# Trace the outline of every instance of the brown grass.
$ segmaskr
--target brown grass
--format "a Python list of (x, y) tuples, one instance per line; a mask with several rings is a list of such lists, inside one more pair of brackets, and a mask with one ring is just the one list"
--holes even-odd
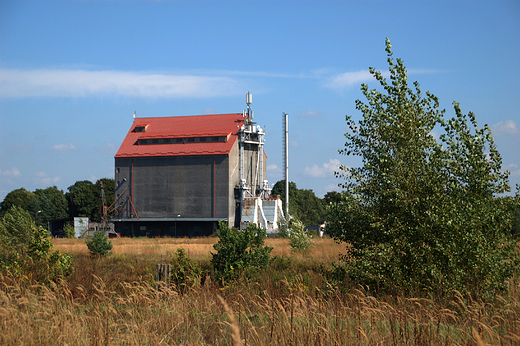
[[(256, 283), (243, 281), (221, 287), (209, 278), (201, 278), (199, 285), (179, 291), (175, 286), (165, 287), (159, 291), (154, 289), (155, 264), (163, 257), (165, 262), (179, 246), (193, 245), (190, 257), (208, 258), (208, 253), (200, 249), (211, 249), (213, 239), (114, 239), (114, 256), (98, 259), (89, 257), (84, 242), (59, 239), (52, 240), (58, 250), (73, 249), (75, 273), (64, 281), (46, 286), (33, 285), (25, 278), (14, 280), (0, 276), (0, 345), (295, 345), (520, 345), (520, 281), (514, 281), (506, 295), (497, 297), (494, 301), (484, 301), (459, 295), (448, 301), (392, 296), (375, 298), (366, 291), (350, 289), (349, 294), (330, 286), (319, 272), (313, 271), (315, 264), (334, 259), (334, 255), (325, 253), (342, 249), (328, 239), (317, 245), (307, 256), (292, 256), (287, 268), (267, 270)], [(290, 256), (286, 242), (268, 238), (280, 255)], [(161, 250), (160, 254), (145, 251), (149, 248)]]
[[(173, 238), (165, 237), (163, 238), (115, 238), (110, 240), (113, 244), (113, 253), (118, 254), (148, 256), (168, 258), (169, 255), (175, 253), (178, 248), (184, 248), (189, 257), (198, 260), (207, 260), (211, 259), (211, 252), (215, 252), (213, 246), (219, 239), (215, 237), (193, 238)], [(297, 254), (294, 256), (303, 259), (307, 258), (313, 261), (319, 260), (321, 262), (332, 262), (338, 260), (339, 255), (345, 253), (345, 245), (336, 243), (330, 238), (314, 239), (314, 245), (307, 254)], [(74, 255), (79, 253), (88, 254), (89, 252), (84, 240), (80, 239), (72, 239), (56, 238), (52, 240), (55, 249)], [(289, 239), (267, 238), (265, 244), (273, 248), (271, 256), (292, 256)]]

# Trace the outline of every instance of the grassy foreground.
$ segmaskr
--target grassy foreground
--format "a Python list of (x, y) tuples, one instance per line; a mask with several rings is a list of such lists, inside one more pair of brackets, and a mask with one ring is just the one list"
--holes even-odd
[(67, 252), (74, 257), (74, 274), (62, 282), (49, 286), (31, 285), (28, 279), (12, 280), (0, 277), (0, 345), (7, 345), (502, 345), (520, 345), (520, 281), (511, 282), (509, 292), (490, 302), (459, 296), (450, 299), (434, 298), (407, 298), (403, 295), (373, 298), (368, 290), (351, 288), (341, 289), (329, 284), (319, 268), (329, 266), (344, 250), (344, 246), (327, 239), (318, 240), (307, 256), (291, 255), (287, 240), (267, 239), (266, 243), (274, 248), (272, 255), (276, 257), (267, 271), (259, 273), (255, 283), (242, 282), (222, 287), (207, 277), (201, 277), (192, 288), (166, 287), (159, 291), (155, 290), (155, 264), (170, 262), (170, 256), (180, 247), (203, 268), (209, 269), (210, 253), (216, 238), (183, 239), (113, 239), (114, 255), (97, 260), (89, 256), (84, 240), (53, 239), (54, 248)]

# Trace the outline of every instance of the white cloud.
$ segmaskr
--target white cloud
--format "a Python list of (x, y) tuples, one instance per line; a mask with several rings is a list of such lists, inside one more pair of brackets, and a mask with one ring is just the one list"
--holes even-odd
[(316, 164), (310, 167), (305, 167), (304, 172), (307, 175), (317, 178), (323, 178), (332, 175), (334, 172), (339, 170), (340, 162), (339, 160), (335, 159), (330, 159), (328, 163), (325, 163), (321, 166), (316, 165)]
[[(336, 74), (329, 78), (325, 85), (327, 87), (334, 90), (339, 90), (356, 85), (370, 81), (374, 79), (369, 70), (361, 70), (359, 71), (347, 72)], [(439, 70), (427, 69), (410, 69), (407, 71), (409, 75), (416, 74), (427, 74), (438, 73), (443, 72)], [(389, 71), (380, 71), (383, 77), (387, 78), (390, 76)]]
[(100, 71), (78, 70), (52, 70), (46, 69), (32, 70), (0, 69), (0, 97), (8, 98), (15, 97), (78, 97), (111, 95), (132, 97), (155, 98), (206, 97), (241, 94), (246, 88), (236, 79), (226, 76), (207, 76), (183, 74), (178, 75), (129, 71)]
[(277, 170), (278, 168), (279, 167), (275, 164), (271, 164), (266, 166), (267, 170)]
[(504, 134), (510, 134), (514, 135), (519, 133), (519, 127), (514, 120), (509, 120), (505, 121), (501, 121), (491, 127), (492, 129), (493, 134), (497, 135)]
[(69, 142), (68, 144), (58, 144), (53, 146), (52, 148), (57, 151), (73, 151), (78, 149), (73, 145), (73, 144)]
[(510, 172), (510, 176), (520, 176), (520, 168), (515, 164), (511, 164), (506, 167), (505, 166), (505, 170), (508, 170)]
[(326, 87), (333, 89), (341, 89), (362, 83), (374, 79), (368, 70), (360, 70), (362, 71), (346, 72), (342, 73), (332, 76), (326, 84)]
[(0, 175), (3, 176), (20, 176), (21, 174), (19, 170), (15, 167), (11, 168), (13, 169), (7, 170), (0, 170)]
[(314, 110), (309, 110), (306, 112), (304, 112), (298, 115), (297, 118), (317, 118), (321, 117), (322, 113)]

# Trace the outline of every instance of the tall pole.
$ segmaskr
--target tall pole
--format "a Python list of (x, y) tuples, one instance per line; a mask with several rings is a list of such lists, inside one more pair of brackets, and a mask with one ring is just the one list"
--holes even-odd
[(289, 216), (289, 182), (288, 171), (289, 167), (288, 160), (288, 146), (289, 148), (288, 141), (288, 115), (289, 114), (283, 113), (284, 119), (284, 144), (285, 148), (284, 159), (284, 164), (285, 168), (284, 172), (285, 186), (286, 218), (290, 217)]

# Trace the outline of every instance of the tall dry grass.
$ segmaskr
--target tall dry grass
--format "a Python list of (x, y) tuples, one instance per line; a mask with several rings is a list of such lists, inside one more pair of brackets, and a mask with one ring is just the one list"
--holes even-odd
[(5, 345), (239, 345), (480, 345), (518, 345), (520, 341), (519, 297), (500, 298), (491, 306), (482, 302), (456, 299), (446, 306), (440, 306), (428, 299), (396, 299), (390, 302), (372, 297), (360, 290), (348, 295), (332, 291), (327, 297), (319, 298), (300, 285), (286, 283), (289, 294), (273, 296), (267, 292), (255, 293), (245, 285), (238, 290), (226, 293), (210, 282), (181, 295), (173, 287), (157, 291), (145, 283), (119, 283), (121, 293), (117, 294), (108, 289), (104, 281), (93, 276), (93, 290), (89, 295), (83, 286), (72, 288), (65, 282), (52, 287), (28, 286), (2, 281), (0, 293), (0, 344)]
[[(196, 286), (181, 290), (174, 286), (155, 290), (154, 269), (159, 260), (166, 262), (177, 247), (187, 247), (181, 241), (190, 241), (192, 245), (203, 247), (210, 237), (202, 240), (162, 239), (114, 239), (114, 255), (101, 259), (91, 258), (85, 250), (71, 252), (74, 256), (75, 273), (63, 281), (45, 286), (32, 284), (27, 278), (13, 279), (0, 276), (0, 345), (278, 345), (520, 345), (520, 281), (512, 282), (508, 293), (490, 302), (456, 294), (454, 299), (444, 300), (390, 296), (375, 298), (363, 289), (341, 290), (330, 286), (320, 272), (313, 269), (324, 262), (325, 252), (331, 252), (335, 245), (324, 240), (321, 248), (317, 245), (307, 256), (291, 255), (283, 241), (268, 239), (278, 247), (279, 257), (268, 270), (259, 273), (256, 282), (241, 281), (222, 287), (213, 282), (210, 277), (201, 278)], [(84, 243), (54, 239), (54, 247), (64, 251), (63, 246), (80, 248)], [(163, 252), (144, 255), (138, 251), (160, 244)], [(200, 255), (200, 264), (205, 265), (206, 255)], [(117, 250), (125, 245), (126, 253)], [(196, 256), (194, 250), (190, 255), (193, 260)]]

